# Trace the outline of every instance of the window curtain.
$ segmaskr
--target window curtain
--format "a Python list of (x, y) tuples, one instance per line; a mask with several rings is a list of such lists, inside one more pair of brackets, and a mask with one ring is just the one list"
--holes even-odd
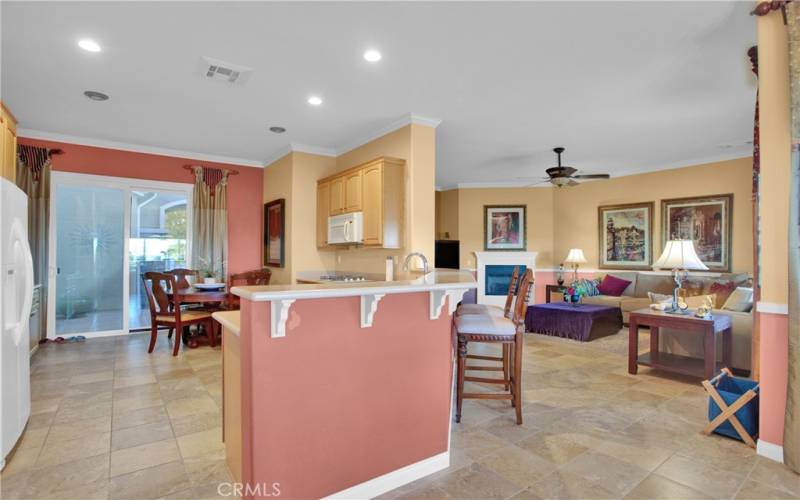
[[(50, 182), (51, 164), (49, 151), (44, 148), (25, 145), (19, 145), (16, 169), (16, 183), (28, 196), (28, 235), (33, 261), (35, 284), (39, 285), (40, 320), (37, 338), (31, 338), (31, 344), (36, 343), (46, 336), (46, 306), (48, 279), (47, 267)], [(35, 335), (35, 330), (30, 333)]]
[(192, 168), (195, 178), (193, 201), (193, 221), (192, 254), (193, 268), (209, 274), (219, 280), (226, 279), (228, 248), (227, 213), (227, 194), (226, 190), (228, 174), (227, 170), (196, 166)]
[(784, 463), (796, 472), (800, 472), (800, 205), (800, 150), (800, 3), (794, 2), (785, 6), (786, 18), (788, 28), (791, 92), (791, 118), (792, 152), (791, 160), (792, 180), (790, 204), (789, 261), (790, 284), (789, 304), (788, 386), (784, 433)]

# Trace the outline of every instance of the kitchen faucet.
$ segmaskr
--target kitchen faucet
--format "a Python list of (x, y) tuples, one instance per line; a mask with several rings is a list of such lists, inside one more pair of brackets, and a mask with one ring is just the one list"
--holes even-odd
[(420, 252), (410, 252), (406, 257), (404, 261), (403, 270), (408, 272), (409, 268), (409, 263), (410, 259), (416, 256), (422, 260), (423, 264), (423, 273), (428, 275), (429, 270), (429, 266), (428, 261), (424, 254)]

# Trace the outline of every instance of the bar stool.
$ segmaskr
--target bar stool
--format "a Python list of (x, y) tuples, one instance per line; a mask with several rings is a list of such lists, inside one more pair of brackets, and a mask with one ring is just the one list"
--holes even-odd
[[(515, 294), (519, 280), (519, 266), (515, 266), (513, 270), (507, 293), (505, 305), (502, 309), (497, 306), (481, 304), (463, 304), (456, 310), (456, 316), (479, 314), (487, 314), (492, 316), (509, 318)], [(467, 355), (467, 359), (471, 359), (501, 362), (502, 366), (467, 366), (466, 371), (504, 371), (505, 389), (509, 389), (508, 382), (510, 378), (509, 368), (510, 364), (510, 349), (507, 344), (503, 344), (503, 348), (502, 357), (470, 354)]]
[[(516, 291), (516, 297), (511, 318), (499, 317), (489, 314), (462, 314), (455, 319), (458, 344), (458, 357), (456, 423), (460, 422), (463, 399), (509, 399), (516, 411), (516, 424), (522, 424), (521, 397), (521, 371), (525, 315), (533, 282), (533, 272), (529, 269), (524, 272)], [(508, 362), (504, 359), (504, 371), (509, 372), (509, 377), (501, 379), (465, 376), (467, 368), (466, 362), (469, 342), (499, 343), (509, 350)], [(496, 393), (464, 393), (464, 381), (483, 383), (502, 384), (508, 392)]]

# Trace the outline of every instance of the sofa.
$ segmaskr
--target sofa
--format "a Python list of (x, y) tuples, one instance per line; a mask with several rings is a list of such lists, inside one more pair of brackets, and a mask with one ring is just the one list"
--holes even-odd
[[(628, 323), (630, 312), (639, 309), (648, 308), (651, 302), (647, 292), (669, 295), (673, 292), (674, 282), (671, 276), (665, 273), (626, 271), (609, 271), (608, 274), (631, 282), (620, 296), (597, 295), (583, 297), (583, 303), (613, 306), (621, 308), (624, 324)], [(751, 366), (751, 342), (753, 323), (752, 312), (738, 312), (714, 307), (712, 314), (727, 316), (731, 317), (733, 346), (732, 364), (734, 368), (744, 371), (749, 371)], [(703, 338), (690, 332), (671, 329), (662, 329), (660, 337), (660, 349), (664, 352), (695, 357), (703, 357)], [(691, 276), (690, 280), (699, 294), (713, 293), (709, 289), (715, 281), (740, 283), (740, 286), (746, 286), (750, 277), (745, 274), (721, 274), (717, 276)], [(719, 345), (717, 351), (721, 357), (721, 338), (718, 338)]]

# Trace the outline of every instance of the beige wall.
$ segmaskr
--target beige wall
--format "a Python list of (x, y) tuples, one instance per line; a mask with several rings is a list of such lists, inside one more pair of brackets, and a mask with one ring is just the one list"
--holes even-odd
[(285, 246), (285, 263), (284, 268), (270, 267), (272, 273), (271, 284), (288, 284), (292, 282), (292, 235), (293, 231), (291, 219), (293, 213), (292, 182), (293, 171), (292, 164), (293, 153), (289, 153), (265, 168), (263, 178), (263, 199), (265, 204), (279, 198), (285, 198), (285, 232), (284, 236)]
[(404, 248), (398, 249), (376, 249), (353, 247), (336, 251), (336, 270), (351, 272), (384, 272), (386, 257), (393, 257), (397, 263), (402, 263), (402, 258), (411, 251), (422, 251), (433, 265), (435, 231), (435, 129), (422, 125), (412, 124), (385, 135), (343, 154), (336, 158), (337, 171), (349, 168), (382, 156), (389, 156), (406, 160), (406, 178)]
[(551, 268), (553, 264), (553, 239), (554, 235), (553, 200), (554, 189), (538, 188), (492, 188), (460, 189), (457, 196), (458, 226), (458, 238), (460, 242), (460, 259), (462, 268), (475, 268), (476, 264), (474, 252), (484, 250), (484, 205), (527, 205), (527, 219), (526, 226), (528, 251), (537, 251), (537, 268)]
[(459, 239), (459, 190), (455, 189), (446, 191), (437, 191), (436, 222), (436, 237), (439, 239), (450, 239), (455, 240)]
[(589, 262), (582, 267), (597, 268), (599, 251), (598, 234), (598, 206), (653, 201), (655, 205), (653, 235), (653, 258), (657, 259), (662, 249), (660, 201), (664, 199), (733, 193), (732, 226), (732, 272), (753, 272), (753, 244), (751, 199), (752, 185), (752, 158), (733, 160), (636, 175), (625, 176), (603, 181), (587, 182), (575, 187), (556, 189), (554, 209), (555, 219), (555, 244), (554, 251), (556, 265), (565, 258), (570, 248), (581, 248)]
[(761, 302), (788, 304), (788, 226), (791, 156), (789, 60), (787, 31), (783, 24), (781, 15), (776, 13), (757, 18), (758, 26), (760, 133), (761, 170), (760, 185), (760, 205), (761, 253), (760, 260)]
[(598, 268), (598, 206), (653, 201), (655, 206), (654, 219), (654, 259), (658, 257), (661, 249), (660, 201), (664, 199), (730, 193), (734, 193), (733, 216), (732, 271), (753, 273), (751, 189), (752, 185), (752, 158), (733, 160), (585, 183), (571, 188), (489, 188), (452, 190), (439, 193), (439, 234), (453, 222), (446, 222), (447, 214), (458, 213), (455, 233), (460, 241), (461, 267), (475, 268), (475, 251), (483, 250), (483, 206), (496, 204), (527, 205), (527, 238), (529, 250), (538, 252), (537, 268), (555, 268), (566, 256), (570, 247), (582, 248), (589, 262), (582, 267)]

